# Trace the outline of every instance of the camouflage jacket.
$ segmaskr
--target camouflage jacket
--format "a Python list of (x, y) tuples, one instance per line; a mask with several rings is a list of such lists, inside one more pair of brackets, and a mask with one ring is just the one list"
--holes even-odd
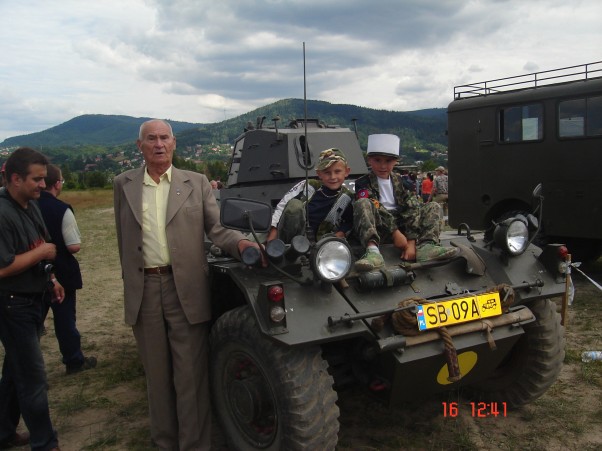
[(442, 194), (448, 194), (448, 176), (446, 175), (442, 175), (434, 177), (433, 189), (432, 191), (433, 195)]
[[(408, 239), (416, 239), (420, 234), (419, 224), (421, 203), (415, 195), (404, 188), (402, 176), (392, 171), (390, 176), (392, 181), (393, 191), (397, 207), (395, 211), (389, 211), (398, 217), (398, 227)], [(355, 185), (356, 199), (367, 198), (373, 202), (378, 209), (387, 210), (380, 203), (380, 196), (378, 180), (376, 175), (372, 172), (362, 176), (355, 181)]]

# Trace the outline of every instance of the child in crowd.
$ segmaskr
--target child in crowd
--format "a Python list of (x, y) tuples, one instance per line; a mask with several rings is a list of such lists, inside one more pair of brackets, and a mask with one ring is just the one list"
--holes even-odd
[(401, 259), (422, 262), (430, 260), (439, 260), (454, 257), (458, 249), (439, 246), (441, 210), (437, 203), (424, 204), (414, 195), (404, 188), (401, 176), (392, 171), (399, 158), (399, 146), (400, 140), (396, 135), (378, 134), (368, 136), (367, 160), (372, 172), (357, 179), (355, 184), (356, 200), (354, 204), (354, 232), (366, 250), (366, 254), (354, 264), (357, 271), (370, 271), (384, 266), (384, 261), (378, 247), (381, 242), (392, 242), (401, 252)]
[[(343, 182), (350, 172), (346, 157), (342, 151), (333, 147), (321, 152), (316, 169), (319, 180), (310, 180), (306, 189), (306, 181), (301, 181), (289, 190), (278, 204), (272, 216), (272, 226), (268, 234), (267, 241), (278, 238), (288, 244), (295, 235), (306, 235), (310, 241), (317, 241), (327, 234), (333, 234), (343, 239), (353, 229), (353, 193), (343, 186)], [(305, 231), (306, 208), (309, 220), (309, 230)]]

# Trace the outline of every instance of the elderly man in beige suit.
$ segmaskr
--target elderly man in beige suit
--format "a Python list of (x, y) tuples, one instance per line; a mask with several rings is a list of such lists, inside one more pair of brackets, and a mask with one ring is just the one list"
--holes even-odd
[(151, 120), (142, 124), (137, 143), (147, 166), (120, 174), (114, 181), (114, 205), (118, 242), (124, 285), (125, 321), (132, 327), (146, 375), (152, 438), (157, 447), (167, 450), (197, 450), (210, 448), (211, 420), (208, 381), (208, 322), (211, 317), (204, 239), (205, 233), (216, 245), (237, 258), (245, 247), (258, 245), (247, 240), (241, 233), (223, 228), (219, 220), (219, 210), (208, 179), (201, 174), (174, 168), (172, 162), (176, 141), (170, 125), (163, 120)]

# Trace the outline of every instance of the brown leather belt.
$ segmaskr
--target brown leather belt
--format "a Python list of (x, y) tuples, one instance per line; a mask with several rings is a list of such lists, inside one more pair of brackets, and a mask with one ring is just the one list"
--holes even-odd
[(172, 268), (169, 264), (168, 266), (144, 268), (144, 273), (147, 274), (159, 274), (157, 275), (171, 274), (172, 272)]

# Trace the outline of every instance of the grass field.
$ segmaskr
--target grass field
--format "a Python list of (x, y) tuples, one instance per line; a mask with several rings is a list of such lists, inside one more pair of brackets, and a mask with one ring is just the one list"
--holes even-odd
[[(602, 362), (582, 363), (579, 357), (583, 350), (602, 349), (602, 297), (600, 292), (580, 276), (575, 275), (577, 294), (568, 319), (566, 360), (560, 378), (543, 397), (520, 410), (508, 412), (508, 417), (472, 418), (468, 405), (461, 403), (458, 418), (443, 417), (442, 402), (461, 401), (459, 392), (453, 392), (400, 408), (388, 409), (360, 390), (350, 390), (339, 394), (340, 416), (339, 450), (398, 450), (403, 449), (426, 450), (558, 450), (562, 449), (601, 450), (602, 444)], [(60, 198), (74, 206), (83, 241), (82, 249), (78, 256), (84, 277), (84, 288), (78, 292), (78, 326), (81, 333), (84, 353), (98, 357), (98, 368), (67, 377), (58, 349), (51, 317), (46, 320), (47, 332), (42, 341), (49, 381), (49, 393), (53, 422), (59, 433), (62, 450), (145, 450), (151, 448), (144, 377), (130, 327), (124, 324), (122, 284), (116, 244), (111, 190), (81, 192), (64, 192)], [(587, 270), (597, 281), (602, 280), (602, 263), (598, 263)], [(226, 449), (216, 426), (216, 449)]]

